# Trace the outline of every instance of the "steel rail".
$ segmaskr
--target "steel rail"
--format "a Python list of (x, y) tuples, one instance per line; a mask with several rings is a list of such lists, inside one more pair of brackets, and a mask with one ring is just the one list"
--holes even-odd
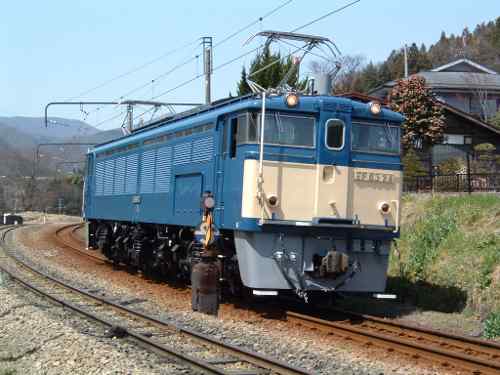
[(84, 250), (76, 246), (75, 246), (65, 239), (64, 239), (62, 235), (64, 231), (68, 230), (69, 228), (73, 228), (69, 235), (76, 241), (77, 241), (74, 237), (74, 232), (80, 228), (83, 227), (84, 223), (80, 223), (76, 224), (69, 224), (61, 227), (56, 230), (54, 234), (55, 238), (60, 244), (77, 252), (80, 254), (102, 263), (111, 264), (112, 262), (107, 259), (96, 254), (93, 254), (89, 251)]
[[(457, 335), (448, 334), (432, 330), (394, 322), (386, 322), (385, 320), (365, 315), (361, 315), (349, 312), (349, 315), (375, 322), (403, 330), (431, 335), (438, 341), (443, 338), (455, 341), (455, 345), (464, 352), (478, 353), (478, 348), (460, 348), (460, 344), (464, 343), (487, 348), (488, 350), (495, 349), (496, 353), (483, 353), (499, 361), (482, 359), (474, 355), (459, 352), (432, 345), (427, 345), (419, 343), (426, 338), (419, 336), (415, 339), (406, 339), (388, 332), (383, 333), (377, 332), (364, 326), (356, 327), (356, 323), (326, 320), (290, 311), (286, 311), (287, 320), (300, 325), (331, 332), (338, 332), (364, 340), (368, 340), (388, 348), (399, 349), (404, 353), (413, 355), (433, 361), (445, 367), (454, 366), (474, 374), (498, 374), (500, 370), (500, 345)], [(442, 341), (437, 345), (446, 346), (451, 345)]]
[[(493, 342), (439, 331), (428, 328), (411, 325), (406, 323), (383, 319), (368, 315), (337, 309), (327, 311), (340, 313), (363, 322), (372, 322), (392, 327), (396, 329), (409, 331), (430, 336), (434, 339), (440, 338), (449, 341), (447, 344), (466, 343), (473, 345), (472, 351), (477, 352), (485, 348), (491, 349), (499, 353), (485, 353), (494, 357), (496, 354), (500, 359), (500, 344)], [(386, 342), (392, 342), (395, 344), (412, 348), (427, 353), (436, 354), (441, 357), (432, 356), (439, 361), (437, 362), (443, 363), (442, 359), (445, 357), (467, 362), (465, 365), (472, 363), (479, 366), (485, 366), (489, 369), (500, 370), (500, 363), (486, 360), (458, 352), (440, 348), (434, 349), (428, 346), (399, 338), (393, 338), (390, 334), (386, 335), (375, 332), (371, 332), (363, 328), (358, 328), (352, 325), (351, 333), (367, 336)], [(339, 328), (346, 331), (349, 326), (344, 323), (337, 323), (309, 316), (302, 315), (295, 312), (287, 312), (287, 316), (298, 323), (304, 323), (318, 327), (325, 328)], [(71, 234), (79, 228), (81, 224), (72, 224), (63, 227), (58, 230), (59, 232), (68, 228), (75, 227), (71, 230)], [(73, 246), (69, 246), (85, 255), (89, 255)]]
[[(347, 310), (335, 309), (331, 310), (350, 316), (355, 319), (361, 319), (365, 321), (370, 321), (379, 323), (397, 328), (404, 328), (418, 332), (440, 337), (451, 340), (455, 340), (489, 348), (495, 349), (500, 351), (500, 343), (457, 334), (449, 333), (425, 327), (414, 325), (399, 321), (385, 319), (370, 315), (362, 314)], [(499, 361), (500, 359), (500, 352), (499, 354)]]
[[(247, 369), (247, 374), (256, 374), (265, 371), (279, 374), (294, 375), (311, 374), (307, 370), (296, 367), (262, 354), (227, 343), (210, 336), (155, 317), (128, 307), (124, 306), (110, 300), (69, 284), (26, 263), (9, 253), (6, 247), (5, 240), (6, 234), (16, 228), (9, 228), (2, 234), (0, 245), (11, 259), (27, 270), (38, 276), (50, 281), (58, 286), (71, 291), (126, 314), (149, 322), (162, 328), (168, 328), (185, 335), (189, 338), (206, 345), (210, 345), (236, 358), (240, 361), (249, 363), (258, 369)], [(183, 362), (191, 365), (200, 370), (213, 374), (222, 374), (229, 375), (232, 371), (219, 368), (209, 362), (181, 352), (157, 342), (133, 330), (124, 328), (127, 334), (138, 342), (167, 355), (177, 358)], [(115, 324), (73, 304), (63, 300), (59, 296), (50, 294), (11, 271), (6, 267), (0, 264), (1, 269), (26, 287), (56, 302), (103, 324), (107, 326), (115, 326)]]

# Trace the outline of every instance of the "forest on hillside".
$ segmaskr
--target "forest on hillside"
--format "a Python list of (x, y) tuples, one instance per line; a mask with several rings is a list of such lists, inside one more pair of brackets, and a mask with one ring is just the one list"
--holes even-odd
[[(445, 64), (460, 58), (467, 58), (496, 71), (500, 73), (500, 16), (496, 20), (477, 25), (472, 32), (466, 27), (459, 36), (452, 34), (448, 35), (443, 31), (438, 41), (430, 46), (414, 42), (407, 45), (409, 75), (415, 73)], [(342, 68), (335, 78), (335, 93), (340, 93), (356, 91), (366, 93), (378, 86), (388, 81), (404, 77), (404, 56), (403, 47), (394, 49), (385, 61), (376, 63), (372, 61), (367, 62), (363, 55), (352, 55), (344, 56), (341, 60)], [(312, 71), (326, 68), (317, 62), (312, 64)]]

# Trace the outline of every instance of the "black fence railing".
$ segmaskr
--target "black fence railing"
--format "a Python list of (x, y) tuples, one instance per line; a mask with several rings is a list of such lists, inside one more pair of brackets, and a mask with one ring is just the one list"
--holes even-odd
[(500, 192), (500, 173), (473, 173), (469, 174), (465, 173), (464, 174), (444, 175), (431, 175), (419, 176), (411, 178), (404, 178), (403, 189), (404, 192), (415, 192), (419, 193), (432, 192)]

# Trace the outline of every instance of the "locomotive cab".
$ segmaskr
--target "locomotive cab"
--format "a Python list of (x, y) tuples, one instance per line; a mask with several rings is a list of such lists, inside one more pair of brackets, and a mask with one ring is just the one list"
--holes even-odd
[[(255, 143), (253, 151), (244, 147), (242, 200), (240, 228), (246, 229), (254, 225), (254, 231), (240, 230), (235, 232), (236, 246), (239, 261), (244, 258), (245, 269), (240, 269), (244, 284), (259, 291), (280, 285), (277, 289), (370, 292), (385, 291), (386, 274), (391, 240), (399, 234), (399, 202), (401, 190), (400, 137), (401, 116), (383, 108), (374, 114), (371, 105), (333, 97), (302, 97), (291, 111), (285, 106), (276, 111), (272, 101), (278, 104), (285, 102), (284, 98), (270, 98), (263, 126), (260, 112), (248, 113), (240, 128), (243, 134), (239, 136), (247, 144)], [(264, 142), (262, 158), (259, 164), (258, 141), (263, 128)], [(310, 111), (312, 101), (315, 112)]]

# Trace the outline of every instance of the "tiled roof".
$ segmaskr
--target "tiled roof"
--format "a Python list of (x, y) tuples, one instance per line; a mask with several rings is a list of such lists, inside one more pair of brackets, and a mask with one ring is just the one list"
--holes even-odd
[(446, 64), (435, 68), (430, 71), (435, 72), (437, 72), (451, 70), (456, 67), (461, 65), (464, 64), (468, 65), (474, 69), (478, 70), (484, 73), (492, 74), (496, 74), (498, 73), (486, 67), (468, 59), (464, 58), (457, 60)]
[[(440, 72), (426, 71), (415, 74), (424, 78), (425, 78), (427, 86), (434, 89), (440, 88), (443, 89), (463, 89), (467, 90), (476, 89), (481, 89), (495, 91), (500, 91), (500, 75), (496, 75), (483, 73), (448, 72)], [(384, 87), (387, 88), (391, 88), (395, 85), (396, 81), (392, 80), (370, 91), (369, 94), (375, 93)]]

